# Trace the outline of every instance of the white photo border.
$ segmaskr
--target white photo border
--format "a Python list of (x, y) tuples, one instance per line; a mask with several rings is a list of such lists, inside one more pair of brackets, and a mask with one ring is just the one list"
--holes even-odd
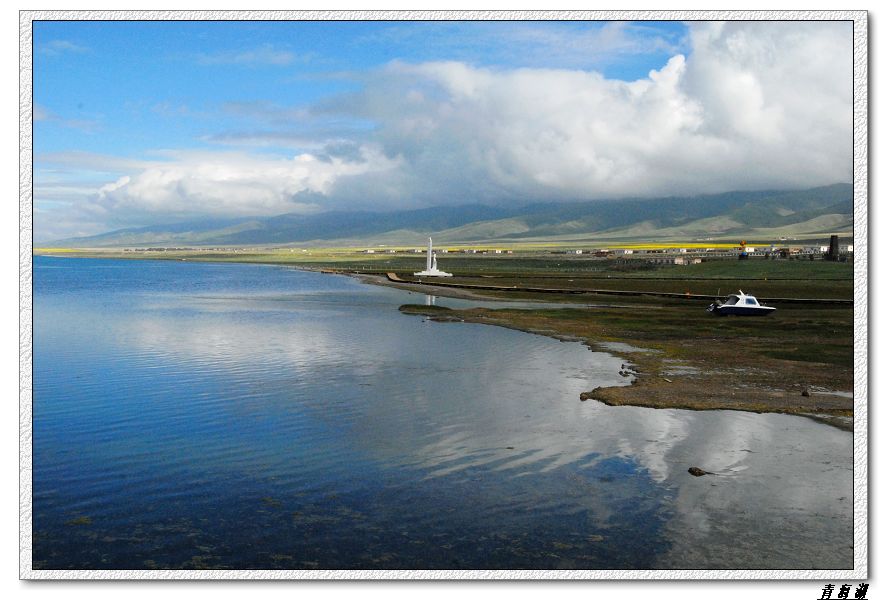
[[(542, 11), (528, 10), (500, 11), (427, 11), (403, 10), (293, 11), (207, 10), (187, 11), (87, 10), (29, 11), (19, 12), (19, 218), (19, 493), (20, 499), (19, 574), (21, 579), (74, 580), (94, 579), (121, 580), (479, 580), (862, 580), (869, 577), (868, 460), (869, 424), (868, 401), (868, 143), (868, 13), (864, 11), (775, 11), (711, 10)], [(33, 134), (32, 127), (33, 105), (33, 22), (37, 20), (239, 20), (324, 20), (333, 21), (356, 20), (489, 20), (555, 20), (737, 20), (852, 21), (853, 29), (854, 102), (853, 107), (854, 289), (854, 537), (853, 568), (849, 570), (368, 570), (32, 570), (32, 378)]]

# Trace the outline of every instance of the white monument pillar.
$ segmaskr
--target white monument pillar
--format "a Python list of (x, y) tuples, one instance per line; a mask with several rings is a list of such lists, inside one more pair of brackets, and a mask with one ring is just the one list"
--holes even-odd
[(436, 255), (433, 251), (432, 240), (429, 236), (428, 241), (428, 245), (426, 259), (426, 270), (414, 273), (415, 276), (438, 277), (451, 277), (452, 274), (438, 270)]

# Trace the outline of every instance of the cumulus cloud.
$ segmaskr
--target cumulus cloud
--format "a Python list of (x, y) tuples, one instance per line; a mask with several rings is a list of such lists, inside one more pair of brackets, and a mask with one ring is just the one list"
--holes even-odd
[(459, 63), (392, 64), (368, 82), (364, 91), (327, 108), (356, 114), (379, 123), (378, 139), (387, 152), (405, 157), (405, 178), (414, 193), (431, 202), (438, 190), (489, 201), (511, 198), (586, 199), (635, 195), (688, 194), (739, 189), (805, 187), (851, 179), (852, 54), (850, 26), (843, 23), (750, 23), (697, 24), (691, 27), (692, 53), (675, 56), (646, 78), (632, 82), (605, 79), (596, 72), (544, 69), (490, 70)]
[(101, 188), (95, 201), (108, 212), (153, 217), (195, 217), (208, 215), (251, 216), (273, 215), (289, 212), (311, 212), (320, 209), (311, 199), (328, 195), (335, 182), (372, 171), (383, 172), (396, 167), (397, 163), (369, 147), (362, 147), (358, 160), (347, 160), (336, 157), (320, 157), (309, 154), (302, 154), (289, 158), (233, 152), (183, 152), (169, 153), (169, 160), (154, 162), (133, 176), (125, 175)]
[[(502, 203), (541, 200), (570, 200), (705, 193), (745, 189), (802, 188), (852, 179), (852, 29), (847, 22), (730, 22), (690, 24), (689, 53), (676, 54), (646, 77), (633, 81), (610, 80), (595, 71), (541, 68), (503, 69), (482, 68), (462, 62), (390, 63), (361, 78), (361, 90), (304, 107), (253, 104), (227, 105), (225, 109), (255, 120), (257, 130), (208, 137), (230, 144), (243, 141), (245, 148), (289, 137), (305, 147), (285, 157), (239, 151), (213, 151), (172, 154), (120, 179), (98, 193), (93, 201), (108, 213), (136, 215), (260, 215), (351, 206), (387, 208), (475, 202)], [(372, 124), (350, 138), (346, 128), (334, 139), (322, 137), (323, 126), (336, 121)], [(294, 120), (292, 134), (285, 130), (288, 119)]]

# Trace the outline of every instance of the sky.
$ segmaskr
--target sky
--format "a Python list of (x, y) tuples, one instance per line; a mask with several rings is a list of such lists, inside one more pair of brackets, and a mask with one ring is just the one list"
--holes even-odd
[(852, 180), (852, 24), (848, 22), (359, 22), (40, 22), (33, 23), (34, 237), (39, 242), (154, 224), (356, 209), (391, 210), (476, 203), (497, 204), (689, 195), (737, 190), (798, 189)]

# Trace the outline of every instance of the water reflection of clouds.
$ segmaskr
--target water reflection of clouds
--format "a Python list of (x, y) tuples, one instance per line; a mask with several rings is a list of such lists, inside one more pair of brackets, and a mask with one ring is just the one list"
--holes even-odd
[[(330, 343), (323, 326), (316, 323), (301, 323), (287, 334), (275, 327), (258, 325), (253, 321), (245, 322), (211, 319), (167, 319), (148, 316), (131, 320), (129, 327), (132, 337), (129, 341), (135, 342), (146, 352), (159, 354), (168, 359), (192, 365), (201, 365), (221, 371), (220, 376), (224, 377), (224, 369), (231, 367), (237, 368), (247, 366), (258, 373), (280, 367), (310, 370), (330, 361), (341, 361), (341, 355), (330, 353)], [(345, 353), (349, 348), (340, 348)]]
[[(845, 499), (852, 497), (852, 446), (849, 434), (802, 418), (723, 411), (704, 413), (684, 411), (595, 406), (584, 420), (564, 421), (559, 431), (551, 427), (529, 427), (521, 432), (519, 444), (510, 437), (487, 433), (481, 446), (476, 435), (447, 435), (421, 448), (430, 476), (443, 477), (487, 464), (492, 471), (511, 472), (515, 477), (565, 468), (593, 475), (601, 462), (617, 455), (632, 464), (632, 473), (612, 482), (614, 496), (602, 497), (592, 492), (583, 504), (603, 522), (615, 518), (608, 503), (631, 491), (622, 487), (633, 478), (650, 478), (649, 493), (660, 494), (671, 515), (662, 535), (669, 549), (660, 556), (661, 566), (675, 568), (689, 564), (725, 566), (752, 565), (756, 568), (798, 567), (823, 568), (850, 568), (851, 504)], [(721, 474), (696, 478), (687, 473), (689, 466), (699, 466)], [(824, 533), (832, 540), (830, 547), (817, 546), (815, 537)], [(591, 431), (579, 423), (594, 423)], [(741, 536), (742, 543), (732, 541)]]
[[(810, 525), (815, 515), (828, 515), (827, 531), (851, 535), (849, 504), (841, 505), (837, 498), (852, 495), (850, 466), (852, 450), (850, 435), (801, 418), (720, 411), (708, 413), (606, 406), (577, 400), (580, 393), (598, 385), (623, 382), (616, 374), (620, 359), (589, 351), (580, 345), (482, 325), (430, 323), (389, 310), (347, 312), (321, 302), (308, 311), (291, 310), (268, 318), (216, 301), (197, 318), (140, 317), (129, 324), (139, 344), (146, 350), (165, 354), (170, 359), (219, 369), (219, 377), (239, 376), (260, 377), (289, 370), (304, 374), (303, 394), (352, 394), (348, 403), (309, 406), (313, 419), (344, 425), (332, 433), (345, 436), (339, 441), (377, 464), (412, 469), (426, 480), (450, 478), (482, 470), (500, 477), (522, 478), (567, 470), (577, 473), (574, 485), (610, 494), (592, 493), (581, 505), (601, 523), (617, 519), (609, 503), (632, 493), (631, 477), (649, 478), (645, 493), (667, 498), (672, 517), (663, 532), (671, 549), (660, 558), (665, 566), (687, 560), (712, 561), (699, 548), (730, 547), (730, 537), (742, 532), (745, 542), (730, 555), (733, 564), (744, 564), (742, 555), (756, 544), (764, 544), (786, 514), (797, 528), (820, 531), (823, 524)], [(818, 560), (817, 550), (788, 539), (779, 539), (778, 550), (759, 553), (773, 560), (792, 554)], [(633, 473), (616, 473), (605, 486), (593, 479), (603, 460), (622, 457)], [(694, 478), (686, 471), (694, 465), (723, 475)], [(263, 302), (263, 312), (277, 310)]]

